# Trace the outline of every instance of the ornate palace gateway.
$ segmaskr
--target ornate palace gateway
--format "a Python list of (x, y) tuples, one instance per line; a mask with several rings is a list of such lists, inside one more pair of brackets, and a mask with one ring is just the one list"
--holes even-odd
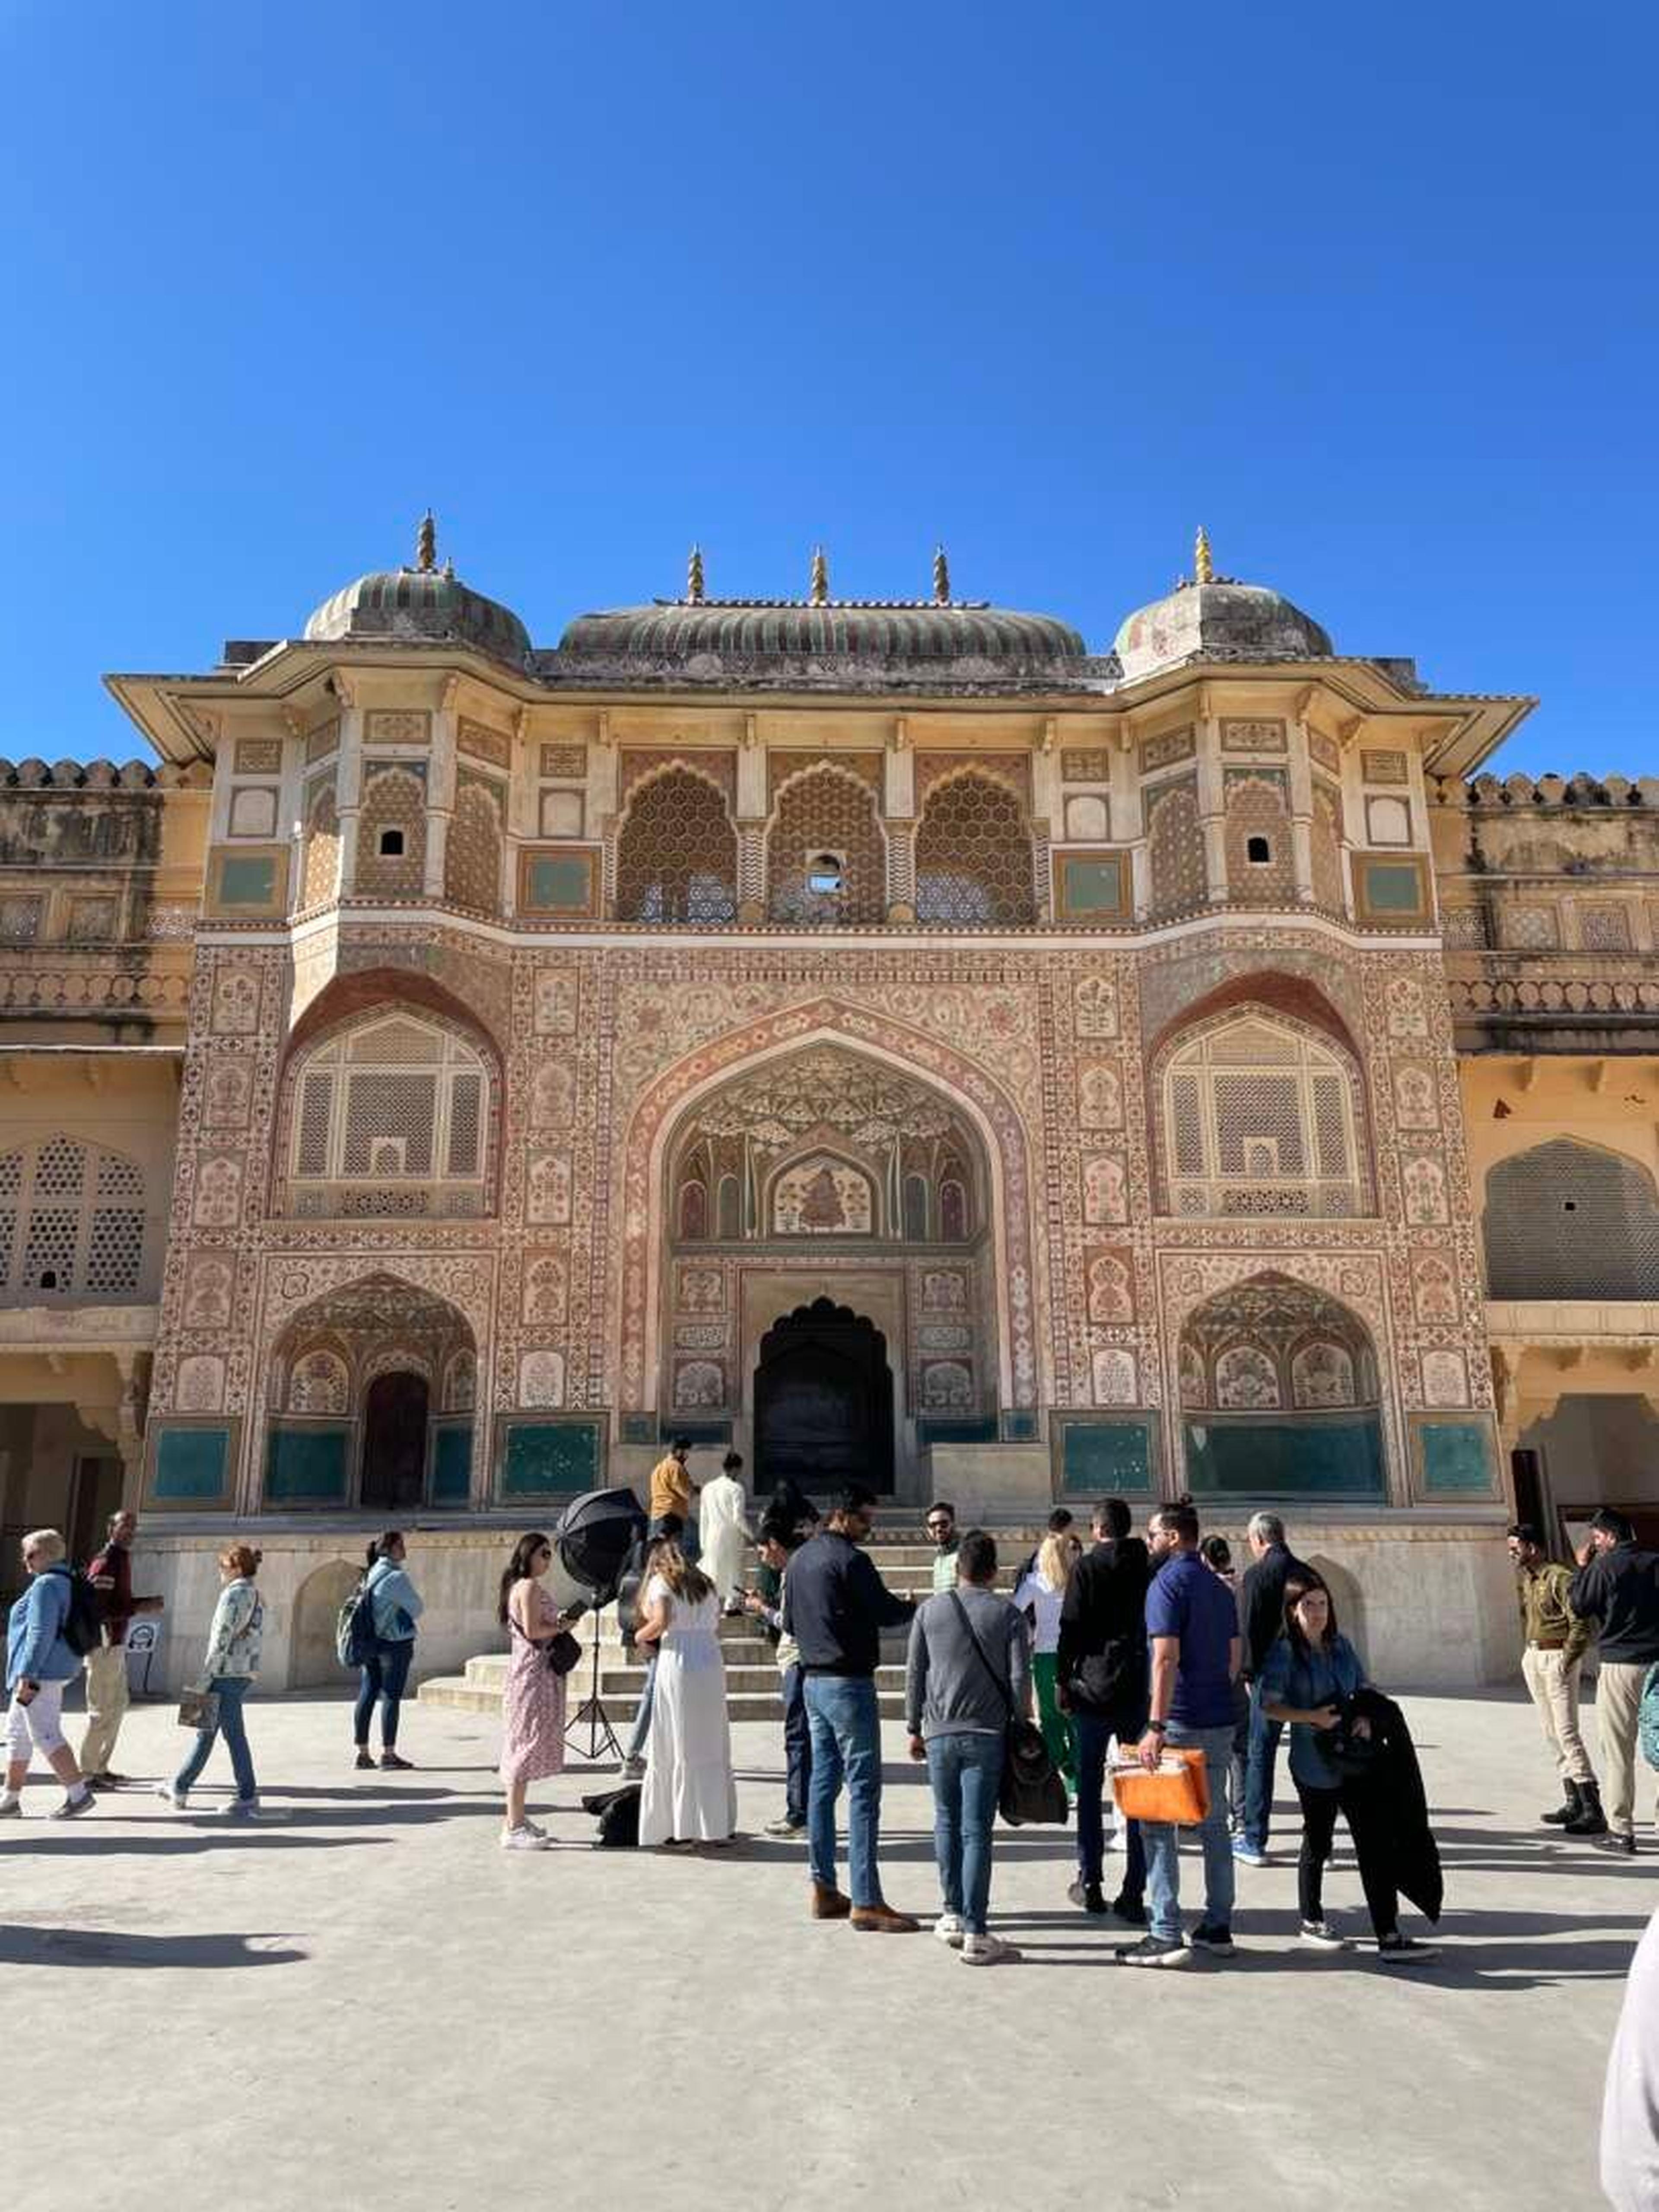
[(938, 1489), (973, 1513), (1031, 1522), (1056, 1498), (1192, 1492), (1224, 1523), (1279, 1500), (1360, 1584), (1378, 1672), (1480, 1675), (1509, 1655), (1505, 1513), (1659, 1504), (1651, 1418), (1659, 1332), (1656, 783), (1477, 776), (1529, 702), (1431, 691), (1406, 659), (1350, 657), (1278, 592), (1216, 577), (1201, 537), (1194, 574), (1094, 654), (1064, 623), (954, 597), (941, 555), (927, 599), (838, 601), (819, 555), (805, 600), (715, 600), (696, 555), (684, 598), (576, 619), (552, 650), (438, 562), (429, 520), (413, 567), (365, 576), (322, 604), (296, 638), (231, 641), (209, 673), (109, 679), (163, 766), (21, 763), (0, 791), (2, 1518), (64, 1523), (81, 1551), (111, 1500), (139, 1498), (190, 1638), (214, 1542), (229, 1523), (263, 1530), (280, 1669), (308, 1679), (360, 1527), (420, 1523), (434, 1660), (473, 1646), (503, 1524), (548, 1519), (567, 1493), (640, 1475), (672, 1430), (819, 1488), (861, 1471), (911, 1510)]

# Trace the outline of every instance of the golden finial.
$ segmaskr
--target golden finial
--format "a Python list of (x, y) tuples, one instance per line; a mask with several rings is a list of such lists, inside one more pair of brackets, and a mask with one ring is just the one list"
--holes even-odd
[(1200, 524), (1196, 532), (1194, 549), (1194, 581), (1201, 586), (1212, 581), (1214, 574), (1210, 541), (1206, 528)]
[(933, 564), (933, 581), (934, 599), (939, 605), (948, 605), (951, 599), (951, 586), (947, 556), (943, 544), (938, 544), (935, 549)]
[(703, 560), (700, 546), (694, 544), (690, 552), (686, 596), (689, 602), (694, 605), (702, 604), (705, 595), (705, 586)]
[(827, 604), (829, 598), (829, 577), (827, 560), (823, 547), (816, 546), (812, 555), (809, 597), (811, 605), (820, 605)]
[(435, 568), (436, 563), (436, 540), (435, 522), (432, 511), (428, 509), (417, 531), (416, 569), (428, 574)]

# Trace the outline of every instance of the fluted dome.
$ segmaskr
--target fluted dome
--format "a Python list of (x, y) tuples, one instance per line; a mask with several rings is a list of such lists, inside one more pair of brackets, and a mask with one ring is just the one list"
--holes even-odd
[(436, 567), (435, 537), (429, 516), (421, 528), (416, 566), (365, 574), (328, 598), (307, 619), (303, 636), (312, 641), (387, 639), (467, 646), (521, 668), (527, 660), (532, 643), (523, 623), (509, 609), (472, 589), (455, 575), (452, 566)]
[(1214, 579), (1198, 582), (1182, 581), (1170, 594), (1131, 614), (1118, 630), (1115, 648), (1127, 681), (1194, 659), (1230, 661), (1272, 662), (1330, 656), (1334, 649), (1328, 632), (1276, 590), (1231, 580)]

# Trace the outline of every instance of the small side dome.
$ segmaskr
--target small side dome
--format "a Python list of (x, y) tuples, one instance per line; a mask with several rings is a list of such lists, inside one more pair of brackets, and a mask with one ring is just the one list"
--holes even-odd
[(1132, 613), (1119, 629), (1115, 647), (1127, 681), (1194, 659), (1243, 662), (1273, 662), (1330, 657), (1334, 648), (1325, 629), (1274, 589), (1213, 574), (1207, 538), (1200, 532), (1194, 579), (1183, 578), (1169, 595)]
[(520, 668), (526, 662), (532, 644), (525, 626), (509, 609), (478, 592), (456, 577), (453, 565), (436, 566), (435, 526), (429, 512), (420, 526), (415, 566), (363, 575), (325, 600), (308, 618), (303, 634), (307, 641), (377, 640), (465, 645)]

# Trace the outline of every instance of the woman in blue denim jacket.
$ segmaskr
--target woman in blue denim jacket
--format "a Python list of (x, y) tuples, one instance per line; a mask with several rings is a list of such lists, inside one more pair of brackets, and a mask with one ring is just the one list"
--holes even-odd
[(373, 1768), (375, 1762), (369, 1747), (371, 1722), (377, 1701), (381, 1704), (381, 1769), (408, 1771), (412, 1763), (398, 1755), (396, 1747), (399, 1715), (415, 1646), (416, 1624), (424, 1605), (404, 1567), (405, 1545), (402, 1532), (389, 1528), (368, 1547), (364, 1588), (370, 1593), (376, 1641), (375, 1652), (362, 1667), (360, 1686), (354, 1710), (356, 1768)]
[(93, 1809), (93, 1796), (61, 1729), (63, 1694), (83, 1663), (63, 1633), (70, 1609), (71, 1582), (63, 1536), (54, 1529), (37, 1529), (23, 1538), (21, 1559), (31, 1582), (12, 1607), (8, 1626), (6, 1686), (9, 1695), (6, 1782), (0, 1796), (0, 1818), (21, 1816), (21, 1796), (33, 1751), (39, 1751), (65, 1788), (66, 1797), (52, 1818), (72, 1819)]
[[(1398, 1899), (1390, 1869), (1377, 1850), (1373, 1823), (1354, 1818), (1355, 1799), (1367, 1784), (1340, 1771), (1329, 1753), (1328, 1737), (1341, 1717), (1341, 1708), (1367, 1683), (1364, 1667), (1352, 1644), (1339, 1632), (1330, 1592), (1317, 1578), (1291, 1574), (1284, 1590), (1284, 1632), (1270, 1651), (1261, 1676), (1261, 1708), (1268, 1717), (1291, 1723), (1290, 1768), (1304, 1818), (1298, 1869), (1298, 1890), (1302, 1940), (1316, 1948), (1340, 1949), (1346, 1945), (1322, 1916), (1322, 1878), (1333, 1846), (1337, 1814), (1343, 1814), (1355, 1843), (1361, 1881), (1382, 1963), (1420, 1964), (1437, 1955), (1434, 1948), (1401, 1934)], [(1370, 1726), (1362, 1717), (1352, 1723), (1357, 1736), (1368, 1735)]]

